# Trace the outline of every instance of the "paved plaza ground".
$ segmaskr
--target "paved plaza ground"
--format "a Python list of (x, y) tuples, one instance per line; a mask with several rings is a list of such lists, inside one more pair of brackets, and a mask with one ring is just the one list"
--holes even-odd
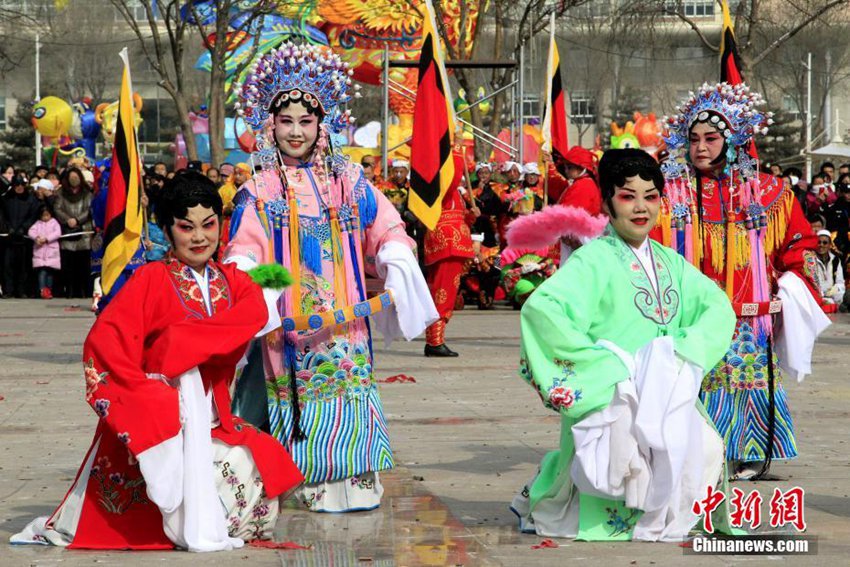
[(775, 486), (805, 488), (808, 533), (818, 538), (818, 556), (805, 557), (684, 556), (682, 548), (674, 544), (561, 542), (558, 548), (531, 549), (541, 537), (519, 534), (508, 505), (516, 490), (532, 476), (543, 454), (557, 445), (559, 420), (516, 375), (519, 344), (519, 313), (508, 309), (485, 312), (470, 309), (457, 314), (448, 331), (448, 344), (462, 355), (455, 359), (425, 359), (422, 340), (375, 351), (376, 378), (402, 373), (414, 376), (416, 383), (393, 383), (380, 386), (398, 468), (381, 476), (387, 489), (382, 507), (376, 511), (346, 515), (316, 515), (290, 507), (283, 512), (275, 537), (311, 547), (305, 551), (249, 549), (203, 556), (177, 552), (84, 552), (32, 546), (8, 546), (4, 542), (35, 516), (49, 514), (67, 490), (93, 435), (96, 416), (85, 403), (79, 351), (94, 317), (67, 300), (1, 300), (0, 305), (0, 567), (41, 565), (197, 565), (411, 566), (422, 565), (561, 565), (574, 562), (590, 565), (691, 565), (700, 566), (789, 564), (850, 565), (850, 316), (839, 315), (816, 349), (814, 372), (803, 384), (788, 384), (791, 411), (797, 427), (800, 458), (789, 463), (776, 463), (772, 470), (781, 480), (742, 485), (747, 491), (757, 486), (767, 501)]

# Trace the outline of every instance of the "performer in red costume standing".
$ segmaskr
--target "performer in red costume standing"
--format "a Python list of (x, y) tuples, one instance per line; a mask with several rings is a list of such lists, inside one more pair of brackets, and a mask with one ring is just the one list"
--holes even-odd
[(552, 205), (526, 219), (514, 221), (514, 227), (507, 239), (510, 246), (532, 250), (545, 246), (559, 245), (558, 265), (563, 266), (570, 254), (584, 243), (598, 235), (600, 222), (604, 226), (601, 193), (596, 181), (597, 169), (597, 158), (594, 153), (579, 146), (574, 146), (553, 163), (548, 153), (544, 159), (547, 164), (548, 182), (548, 194)]
[(766, 134), (771, 115), (760, 110), (764, 99), (744, 84), (705, 84), (683, 104), (677, 115), (669, 119), (666, 143), (671, 156), (662, 166), (666, 178), (665, 203), (654, 238), (674, 248), (726, 291), (739, 320), (728, 353), (703, 381), (701, 399), (725, 442), (727, 459), (735, 479), (754, 479), (764, 475), (772, 461), (797, 457), (795, 433), (780, 370), (798, 380), (811, 371), (811, 352), (815, 339), (828, 323), (817, 304), (818, 286), (814, 283), (816, 238), (792, 191), (771, 175), (760, 173), (752, 144), (755, 134)]
[[(139, 267), (94, 323), (83, 348), (87, 400), (100, 419), (91, 446), (65, 499), (51, 516), (36, 519), (11, 539), (12, 544), (37, 543), (88, 549), (185, 549), (198, 552), (242, 548), (243, 540), (270, 539), (279, 511), (278, 498), (302, 483), (303, 477), (280, 442), (231, 414), (229, 387), (237, 364), (251, 339), (280, 326), (280, 318), (271, 307), (280, 295), (280, 290), (264, 292), (247, 274), (211, 259), (219, 244), (222, 201), (212, 182), (200, 173), (187, 172), (169, 181), (158, 202), (158, 219), (173, 248), (173, 257)], [(284, 285), (272, 267), (263, 272)]]
[(468, 260), (474, 257), (470, 228), (481, 212), (475, 207), (468, 209), (459, 189), (465, 166), (461, 149), (457, 148), (453, 153), (455, 164), (455, 177), (449, 189), (443, 198), (441, 215), (434, 230), (426, 232), (424, 241), (425, 263), (427, 270), (426, 278), (440, 318), (426, 328), (426, 343), (423, 354), (429, 357), (457, 357), (458, 353), (448, 348), (445, 343), (445, 330), (453, 312), (463, 273)]
[(600, 214), (602, 202), (601, 193), (596, 180), (597, 170), (597, 159), (594, 153), (579, 146), (573, 146), (564, 157), (554, 164), (559, 173), (569, 181), (569, 185), (560, 194), (556, 204), (579, 207), (586, 210), (590, 215), (596, 216)]

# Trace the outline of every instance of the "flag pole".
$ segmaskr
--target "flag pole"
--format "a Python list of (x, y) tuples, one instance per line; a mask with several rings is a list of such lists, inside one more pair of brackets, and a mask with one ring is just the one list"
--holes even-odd
[[(551, 65), (552, 49), (555, 39), (555, 12), (550, 13), (550, 46), (548, 56), (546, 82), (547, 80), (546, 93), (546, 97), (544, 113), (544, 146), (548, 145), (548, 152), (551, 160), (552, 151), (551, 136), (551, 116), (552, 112), (551, 105), (551, 83), (548, 74), (548, 69)], [(544, 208), (548, 206), (549, 164), (547, 160), (545, 164), (546, 169), (544, 179), (544, 189), (543, 204)], [(546, 120), (549, 116), (549, 127), (547, 128)], [(548, 128), (550, 135), (545, 134)], [(550, 140), (547, 145), (546, 140)]]

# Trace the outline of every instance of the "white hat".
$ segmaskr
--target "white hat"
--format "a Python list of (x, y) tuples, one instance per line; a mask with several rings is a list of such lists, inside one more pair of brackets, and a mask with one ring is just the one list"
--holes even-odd
[(33, 185), (37, 189), (42, 189), (46, 190), (53, 191), (55, 188), (52, 182), (46, 179), (40, 179)]
[(515, 166), (521, 174), (522, 172), (522, 167), (519, 163), (512, 161), (505, 161), (501, 167), (501, 172), (506, 172), (510, 171)]
[(405, 168), (410, 169), (410, 165), (408, 161), (407, 160), (399, 159), (394, 159), (393, 161), (392, 159), (391, 167), (401, 167)]
[(830, 237), (830, 241), (832, 237), (831, 232), (825, 229), (822, 229), (817, 232), (818, 237), (823, 236)]
[(476, 173), (485, 168), (492, 171), (492, 164), (491, 164), (487, 162), (478, 162), (475, 167), (475, 171)]
[(528, 162), (523, 166), (522, 173), (525, 175), (529, 175), (531, 174), (536, 175), (540, 175), (540, 171), (536, 162)]

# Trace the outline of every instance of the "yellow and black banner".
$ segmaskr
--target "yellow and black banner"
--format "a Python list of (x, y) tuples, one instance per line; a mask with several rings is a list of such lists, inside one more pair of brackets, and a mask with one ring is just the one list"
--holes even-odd
[(426, 0), (424, 6), (426, 10), (422, 32), (423, 41), (419, 63), (418, 86), (414, 110), (414, 120), (411, 147), (411, 190), (408, 200), (408, 207), (427, 228), (433, 230), (440, 216), (442, 200), (455, 176), (455, 167), (452, 155), (452, 138), (455, 127), (454, 113), (448, 93), (448, 84), (439, 45), (439, 37), (436, 31), (434, 15), (430, 0)]
[(104, 294), (108, 294), (113, 285), (139, 248), (143, 226), (143, 213), (141, 205), (141, 173), (134, 122), (134, 109), (128, 56), (126, 47), (120, 52), (124, 64), (109, 181), (105, 216), (103, 242), (104, 253), (102, 266), (101, 283)]

